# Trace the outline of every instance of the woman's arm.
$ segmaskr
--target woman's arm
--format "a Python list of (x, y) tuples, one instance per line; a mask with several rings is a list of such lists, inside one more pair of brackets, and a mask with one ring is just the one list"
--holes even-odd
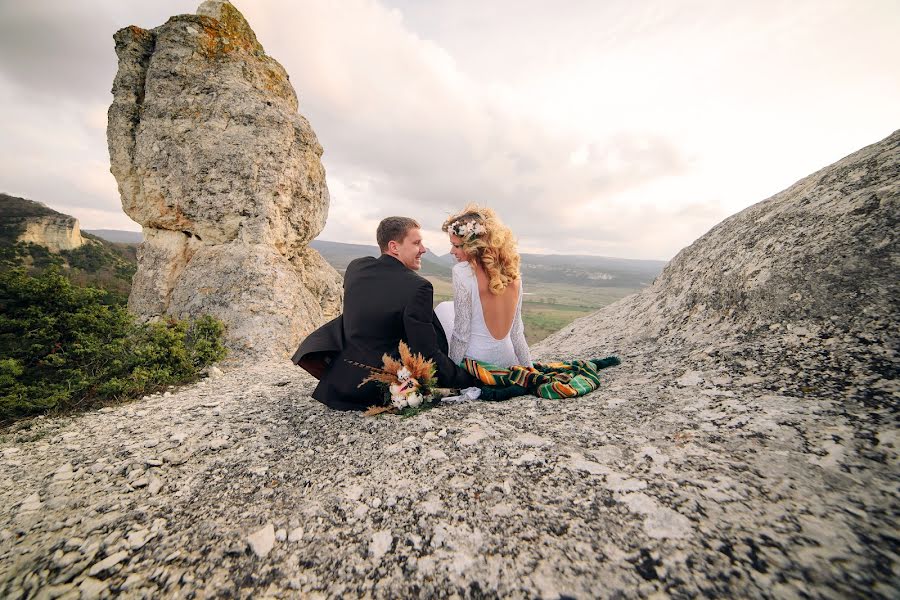
[(519, 365), (530, 367), (533, 366), (530, 354), (530, 350), (525, 338), (524, 327), (522, 319), (522, 300), (524, 293), (523, 281), (519, 279), (519, 296), (516, 313), (510, 335), (517, 361)]
[(404, 310), (403, 317), (405, 336), (412, 351), (421, 353), (426, 358), (433, 360), (437, 369), (438, 383), (443, 387), (460, 388), (470, 387), (474, 381), (471, 375), (454, 363), (438, 348), (437, 335), (433, 322), (433, 288), (430, 282), (423, 280), (414, 296)]
[(455, 315), (453, 332), (449, 341), (449, 356), (452, 362), (459, 364), (465, 355), (468, 345), (471, 330), (472, 308), (472, 301), (470, 289), (462, 274), (458, 273), (458, 269), (454, 268), (452, 272), (453, 298)]

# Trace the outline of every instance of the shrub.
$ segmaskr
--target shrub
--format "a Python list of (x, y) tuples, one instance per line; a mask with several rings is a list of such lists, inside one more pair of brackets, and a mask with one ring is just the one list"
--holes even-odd
[(100, 289), (75, 286), (54, 267), (31, 277), (23, 267), (0, 272), (0, 422), (48, 411), (67, 411), (90, 406), (99, 402), (141, 395), (167, 385), (186, 382), (198, 377), (202, 368), (224, 357), (223, 325), (211, 317), (205, 316), (191, 322), (174, 320), (138, 325), (119, 299)]

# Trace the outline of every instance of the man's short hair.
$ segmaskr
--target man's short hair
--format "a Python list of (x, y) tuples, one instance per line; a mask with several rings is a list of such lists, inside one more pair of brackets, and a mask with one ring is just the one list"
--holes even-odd
[(420, 228), (419, 223), (412, 218), (396, 216), (384, 218), (379, 224), (376, 233), (377, 242), (382, 253), (386, 253), (388, 249), (388, 243), (391, 241), (402, 243), (409, 231), (414, 228)]

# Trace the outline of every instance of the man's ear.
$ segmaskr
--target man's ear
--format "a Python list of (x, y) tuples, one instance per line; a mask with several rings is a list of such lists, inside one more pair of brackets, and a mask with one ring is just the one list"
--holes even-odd
[(389, 254), (393, 254), (397, 252), (398, 244), (399, 243), (393, 240), (388, 241), (387, 252)]

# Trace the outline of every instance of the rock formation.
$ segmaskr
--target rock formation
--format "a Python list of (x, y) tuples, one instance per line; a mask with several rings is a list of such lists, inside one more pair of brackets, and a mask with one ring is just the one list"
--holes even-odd
[(668, 265), (650, 288), (573, 324), (543, 342), (548, 349), (563, 355), (592, 354), (599, 347), (641, 348), (653, 353), (668, 351), (684, 357), (678, 362), (698, 369), (727, 361), (734, 370), (769, 383), (775, 390), (803, 397), (838, 395), (860, 399), (873, 406), (897, 406), (900, 315), (900, 281), (896, 275), (900, 264), (900, 129), (891, 136), (805, 178), (784, 191), (723, 221), (680, 253)]
[(10, 243), (16, 242), (31, 243), (47, 247), (51, 252), (56, 253), (65, 250), (73, 250), (82, 246), (86, 243), (80, 232), (79, 221), (73, 217), (55, 211), (37, 202), (0, 193), (0, 215), (3, 219), (3, 238), (8, 237)]
[(113, 86), (107, 133), (112, 172), (116, 178), (125, 212), (143, 226), (145, 240), (139, 252), (139, 265), (129, 302), (130, 310), (148, 319), (167, 314), (182, 317), (211, 313), (226, 322), (230, 346), (240, 354), (287, 354), (312, 329), (341, 311), (340, 276), (307, 244), (323, 229), (330, 201), (320, 158), (323, 150), (307, 120), (298, 113), (297, 97), (282, 66), (266, 54), (243, 17), (230, 2), (209, 0), (201, 4), (196, 15), (181, 15), (150, 31), (131, 26), (114, 34), (119, 67)]

